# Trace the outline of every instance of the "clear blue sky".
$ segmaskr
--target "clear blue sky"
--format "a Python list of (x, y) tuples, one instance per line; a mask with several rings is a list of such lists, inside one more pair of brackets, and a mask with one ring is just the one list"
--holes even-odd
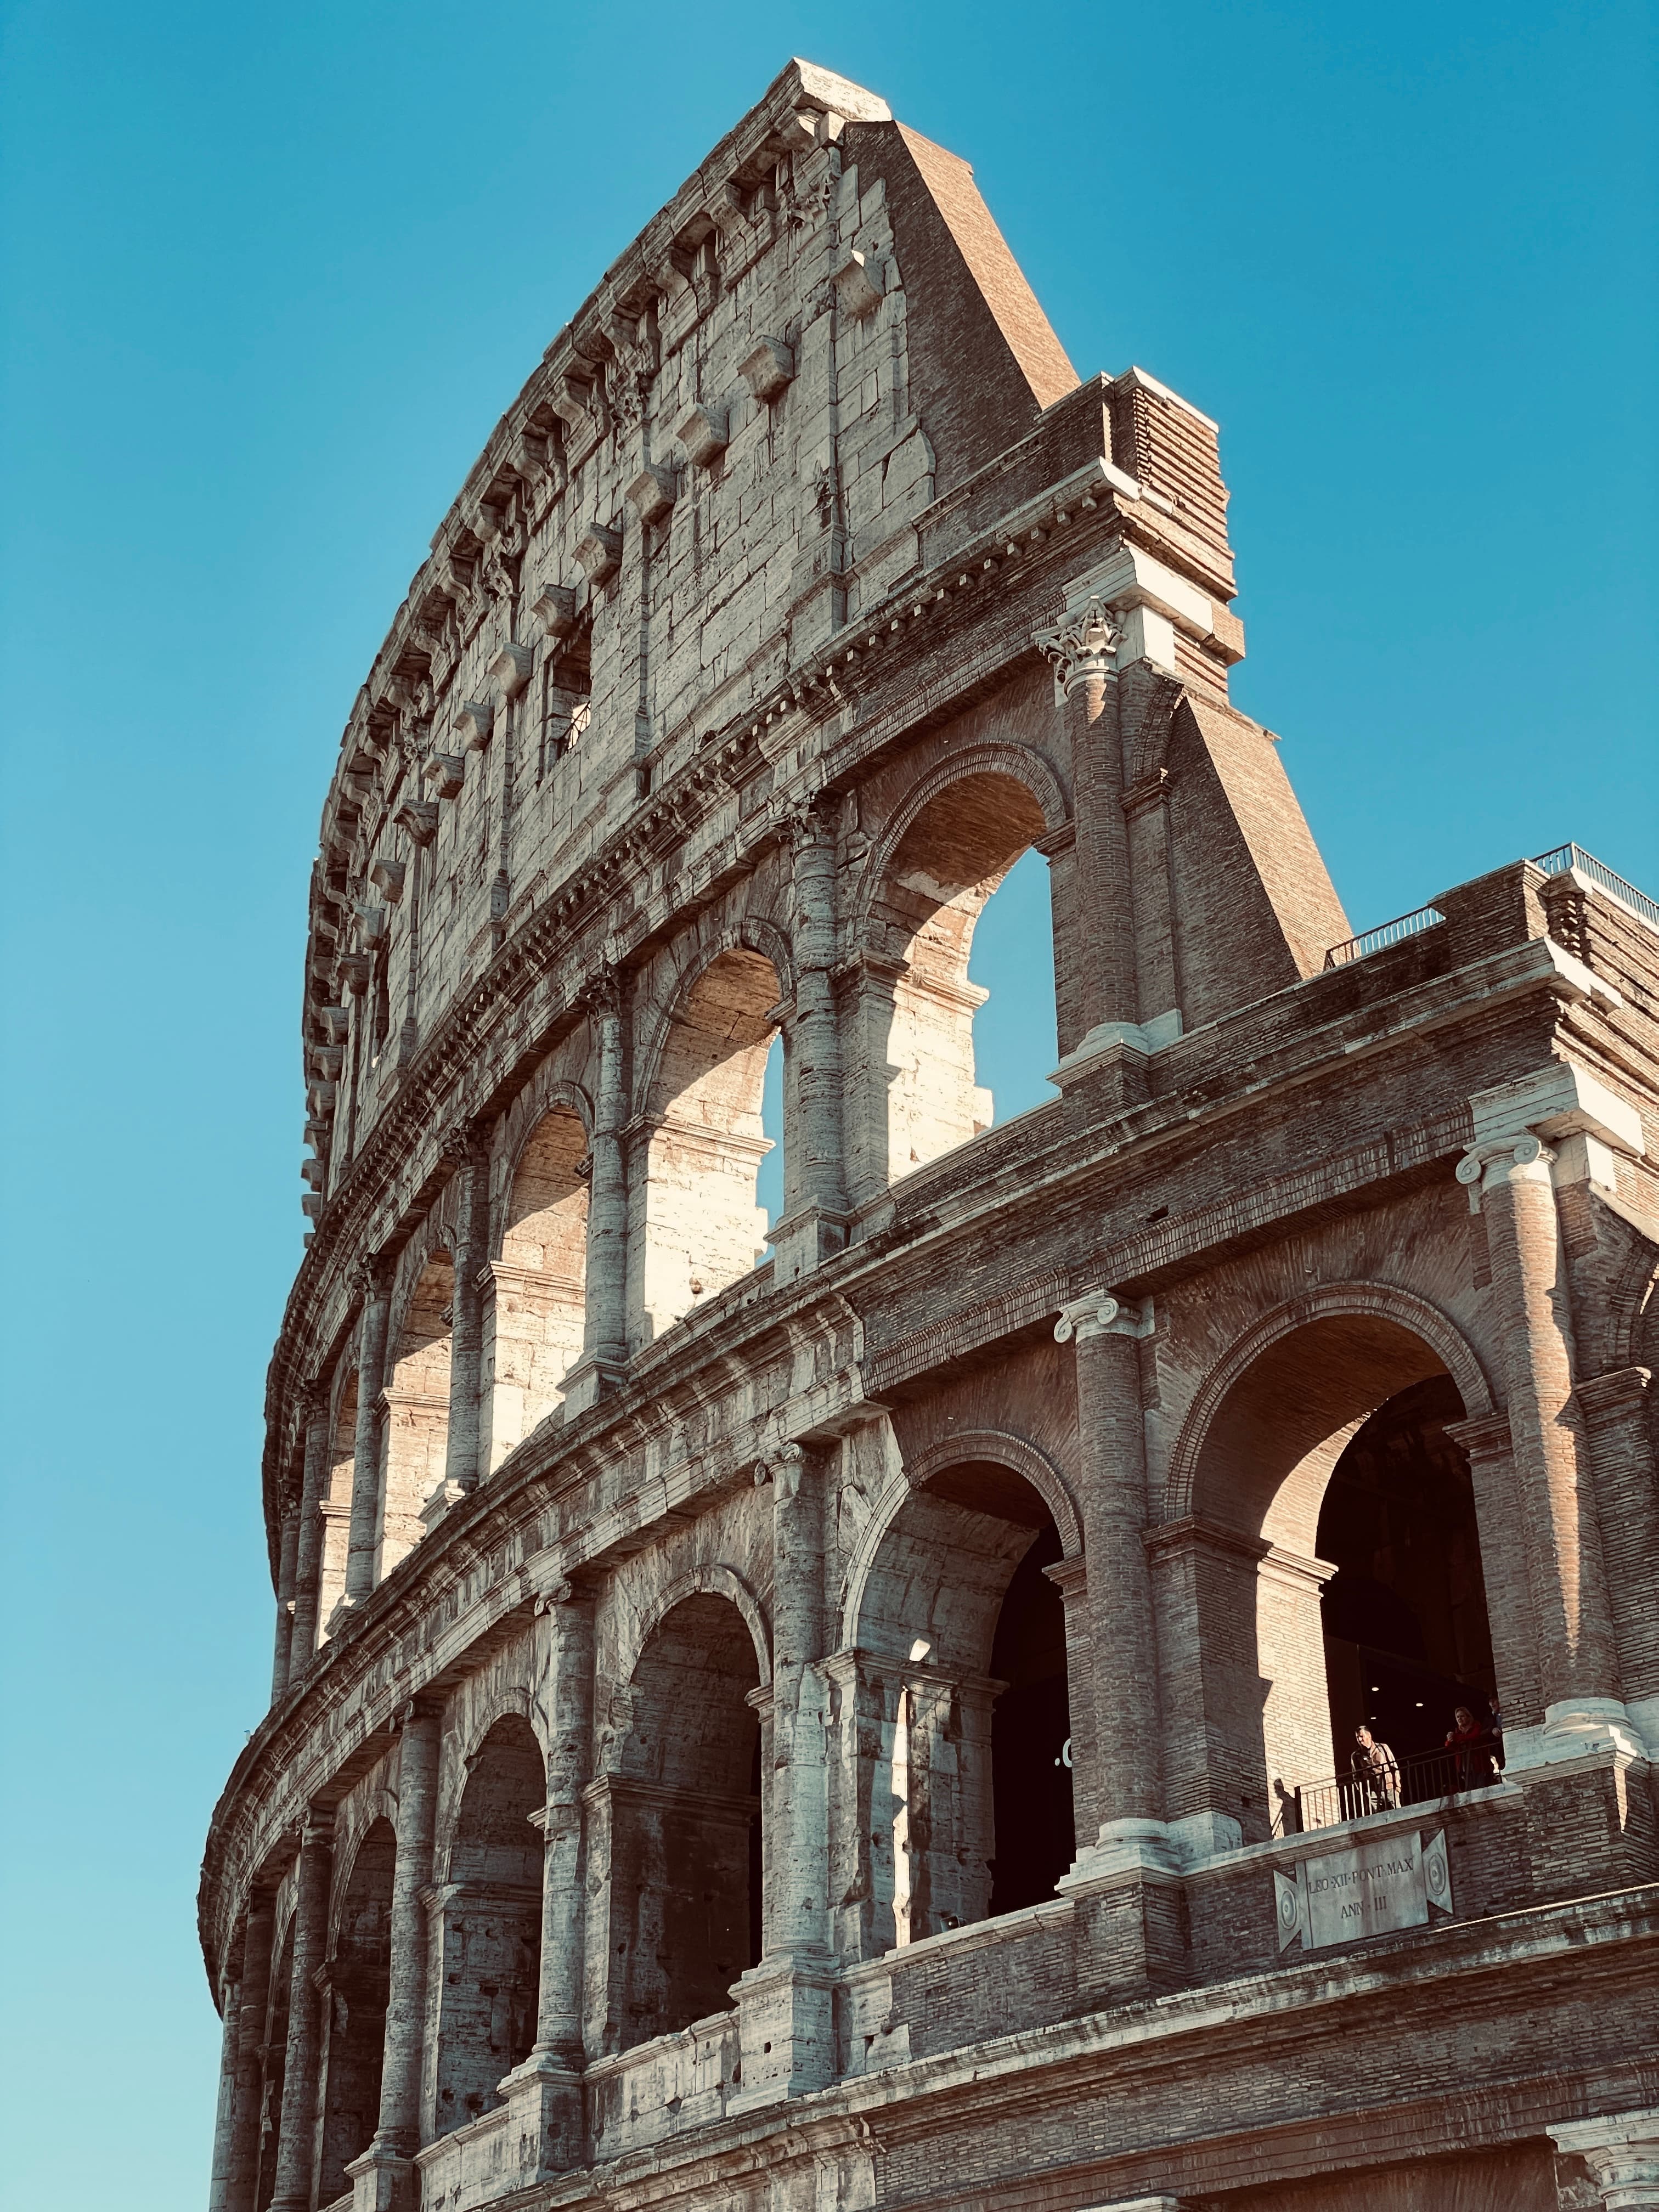
[[(7, 1586), (5, 1735), (7, 2202), (173, 2212), (203, 2203), (219, 2035), (194, 1944), (196, 1863), (219, 1782), (265, 1702), (271, 1611), (257, 1504), (263, 1373), (300, 1243), (298, 1008), (305, 886), (325, 781), (354, 691), (430, 535), (501, 409), (604, 267), (795, 51), (878, 88), (909, 123), (967, 155), (1080, 372), (1143, 365), (1221, 419), (1250, 651), (1237, 696), (1273, 728), (1358, 927), (1494, 865), (1571, 837), (1659, 890), (1654, 801), (1655, 65), (1651, 21), (1634, 5), (1086, 6), (573, 7), (349, 1), (267, 9), (26, 0), (3, 11), (4, 838)], [(1047, 1060), (1006, 996), (991, 1007), (981, 1071), (1008, 1109), (1039, 1095)], [(1024, 957), (1005, 933), (980, 971), (994, 986)]]

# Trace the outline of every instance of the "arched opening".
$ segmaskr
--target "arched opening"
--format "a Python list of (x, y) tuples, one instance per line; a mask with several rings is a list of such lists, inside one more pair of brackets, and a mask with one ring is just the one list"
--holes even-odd
[(877, 1723), (859, 1732), (857, 1864), (844, 1887), (857, 1924), (842, 1924), (840, 1940), (865, 1957), (1046, 1898), (1074, 1858), (1066, 1613), (1060, 1592), (1047, 1571), (1062, 1558), (1062, 1540), (1045, 1500), (1023, 1475), (992, 1460), (966, 1460), (937, 1472), (906, 1498), (884, 1534), (864, 1583), (856, 1639), (860, 1708)]
[(440, 1893), (438, 1948), (441, 1959), (435, 2128), (441, 2136), (499, 2104), (498, 2084), (528, 2056), (535, 2038), (538, 1977), (543, 1839), (531, 1816), (543, 1812), (546, 1801), (545, 1765), (535, 1735), (526, 1720), (510, 1716), (497, 1722), (473, 1755), (448, 1856), (447, 1879)]
[(631, 1177), (635, 1217), (629, 1255), (635, 1279), (633, 1334), (636, 1349), (749, 1272), (769, 1243), (768, 1214), (757, 1201), (757, 1171), (772, 1146), (763, 1133), (762, 1108), (768, 1053), (778, 1029), (779, 979), (771, 961), (750, 950), (733, 947), (710, 962), (685, 994), (667, 1032), (647, 1110), (645, 1173)]
[(1193, 1607), (1204, 1677), (1208, 1777), (1198, 1783), (1195, 1746), (1173, 1747), (1170, 1785), (1179, 1812), (1205, 1802), (1237, 1818), (1251, 1841), (1299, 1817), (1310, 1826), (1371, 1808), (1346, 1790), (1357, 1722), (1376, 1722), (1398, 1758), (1439, 1746), (1452, 1724), (1452, 1707), (1479, 1694), (1480, 1719), (1492, 1684), (1492, 1652), (1473, 1485), (1466, 1456), (1444, 1430), (1465, 1413), (1464, 1400), (1437, 1350), (1401, 1320), (1364, 1311), (1318, 1317), (1271, 1342), (1228, 1388), (1209, 1423), (1194, 1472), (1194, 1519), (1178, 1546), (1162, 1558), (1166, 1602)]
[(518, 1159), (510, 1189), (500, 1256), (491, 1266), (493, 1293), (485, 1315), (484, 1398), (489, 1430), (485, 1458), (490, 1472), (561, 1403), (564, 1376), (580, 1357), (583, 1343), (588, 1191), (586, 1132), (577, 1113), (561, 1105), (541, 1116)]
[[(1045, 829), (1042, 810), (1030, 791), (1007, 774), (988, 771), (964, 776), (939, 793), (908, 826), (888, 864), (871, 912), (863, 1018), (867, 1036), (866, 1060), (885, 1087), (884, 1158), (868, 1163), (883, 1186), (939, 1157), (991, 1125), (995, 1116), (994, 1094), (979, 1083), (975, 1049), (975, 1012), (990, 994), (985, 985), (969, 979), (969, 968), (977, 926), (989, 900)], [(1022, 987), (1027, 1003), (1053, 1008), (1052, 925), (1043, 928), (1044, 959), (1025, 948)], [(1037, 858), (1017, 890), (1018, 904), (1028, 907)], [(1048, 1057), (1037, 1075), (1045, 1076), (1055, 1062)]]
[(1463, 1414), (1462, 1401), (1448, 1376), (1407, 1386), (1364, 1421), (1336, 1463), (1320, 1511), (1316, 1549), (1336, 1570), (1323, 1592), (1322, 1609), (1332, 1733), (1340, 1771), (1356, 1726), (1364, 1722), (1404, 1760), (1441, 1750), (1459, 1705), (1485, 1723), (1496, 1685), (1471, 1477), (1467, 1456), (1443, 1431)]
[(256, 2212), (267, 2212), (275, 2191), (284, 2086), (294, 1950), (295, 1916), (290, 1912), (283, 1940), (276, 1952), (276, 1966), (270, 1984), (259, 2121), (259, 2145), (255, 2193)]
[(395, 1833), (388, 1820), (375, 1820), (358, 1848), (340, 1906), (328, 1974), (329, 2013), (319, 2203), (331, 2205), (351, 2188), (345, 2165), (368, 2148), (377, 2126), (390, 1973), (390, 1922), (396, 1850)]
[(339, 1392), (331, 1427), (327, 1484), (319, 1508), (323, 1522), (317, 1623), (319, 1644), (327, 1640), (327, 1624), (344, 1591), (348, 1557), (359, 1380), (354, 1369)]
[(447, 1437), (454, 1279), (451, 1255), (440, 1249), (424, 1264), (404, 1309), (383, 1395), (386, 1412), (381, 1513), (375, 1567), (377, 1583), (424, 1534), (422, 1510), (443, 1484)]
[(618, 1772), (611, 1777), (611, 2023), (617, 2047), (624, 2049), (730, 2008), (732, 1985), (762, 1954), (761, 1736), (751, 1695), (759, 1686), (759, 1667), (748, 1624), (728, 1599), (706, 1593), (687, 1597), (668, 1612), (650, 1637), (631, 1677), (633, 1722)]

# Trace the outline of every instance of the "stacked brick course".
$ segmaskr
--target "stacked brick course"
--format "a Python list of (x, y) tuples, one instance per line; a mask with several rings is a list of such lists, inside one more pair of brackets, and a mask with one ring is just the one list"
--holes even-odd
[[(313, 873), (305, 1018), (310, 1237), (270, 1374), (265, 1497), (278, 1609), (273, 1699), (216, 1811), (201, 1888), (201, 1937), (226, 2029), (215, 2212), (749, 2204), (769, 2212), (884, 2206), (1397, 2208), (1638, 2204), (1658, 2187), (1659, 1522), (1651, 1375), (1659, 1351), (1659, 931), (1641, 897), (1595, 868), (1520, 861), (1443, 894), (1396, 943), (1356, 945), (1268, 733), (1227, 699), (1242, 649), (1215, 424), (1140, 370), (1079, 383), (963, 164), (842, 79), (793, 63), (577, 310), (490, 439), (396, 618), (346, 728)], [(974, 1066), (973, 929), (1010, 865), (1034, 847), (1049, 863), (1060, 1049), (1054, 1102), (995, 1128)], [(1449, 1583), (1396, 1558), (1438, 1528), (1374, 1483), (1369, 1553), (1323, 1557), (1356, 1437), (1431, 1394), (1474, 1522), (1459, 1602), (1484, 1611), (1462, 1682), (1411, 1608)], [(1332, 1728), (1340, 1681), (1420, 1732), (1398, 1789), (1355, 1778)], [(1503, 1706), (1503, 1774), (1434, 1763), (1443, 1699)], [(766, 1053), (783, 1040), (784, 1206), (770, 1232), (753, 1199)]]

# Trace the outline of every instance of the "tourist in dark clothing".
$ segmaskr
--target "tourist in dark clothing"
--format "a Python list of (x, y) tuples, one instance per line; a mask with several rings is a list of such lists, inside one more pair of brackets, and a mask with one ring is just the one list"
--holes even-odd
[(1458, 1787), (1463, 1790), (1488, 1786), (1494, 1778), (1489, 1729), (1481, 1726), (1468, 1706), (1455, 1707), (1454, 1729), (1445, 1738), (1445, 1748), (1455, 1754)]

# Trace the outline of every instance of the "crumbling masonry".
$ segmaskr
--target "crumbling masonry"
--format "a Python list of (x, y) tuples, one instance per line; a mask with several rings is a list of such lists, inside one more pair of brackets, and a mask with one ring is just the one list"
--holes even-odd
[[(1229, 702), (1243, 648), (1213, 422), (1142, 372), (1078, 380), (966, 168), (853, 84), (796, 63), (609, 270), (506, 413), (440, 530), (352, 712), (323, 814), (305, 983), (310, 1237), (270, 1370), (264, 1496), (277, 1600), (274, 1695), (215, 1813), (201, 1890), (201, 1939), (225, 2029), (214, 2212), (679, 2206), (686, 2212), (1075, 2212), (1102, 2206), (1510, 2212), (1659, 2203), (1659, 1612), (1652, 1370), (1659, 1362), (1659, 910), (1576, 848), (1504, 867), (1354, 939), (1266, 731)], [(998, 1126), (975, 1078), (969, 947), (984, 902), (1030, 848), (1048, 864), (1060, 1036), (1053, 1102)], [(784, 1206), (771, 1231), (755, 1197), (765, 1061), (782, 1038)], [(1498, 1698), (1504, 1741), (1443, 1754), (1454, 1711)], [(1394, 1781), (1353, 1777), (1352, 1727), (1368, 1717), (1395, 1753)]]

